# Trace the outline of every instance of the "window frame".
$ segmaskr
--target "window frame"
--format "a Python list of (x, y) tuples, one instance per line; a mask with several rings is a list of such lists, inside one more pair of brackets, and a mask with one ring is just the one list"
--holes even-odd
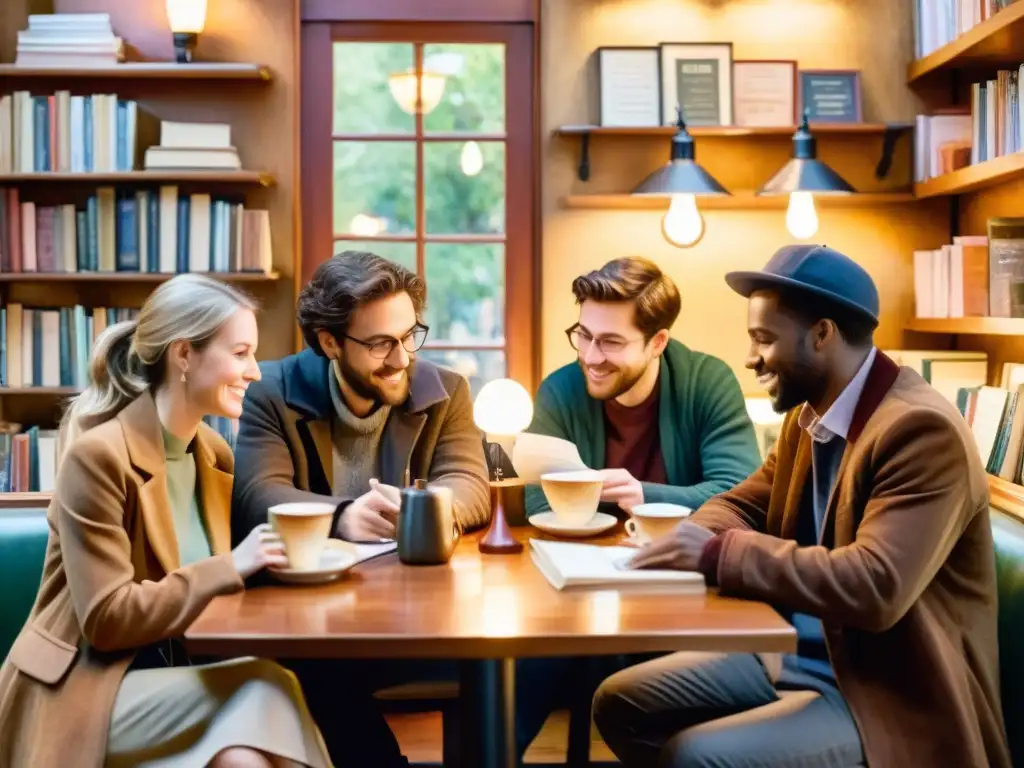
[[(333, 93), (333, 42), (360, 42), (445, 43), (501, 43), (505, 45), (506, 110), (505, 143), (506, 149), (504, 347), (507, 375), (534, 392), (540, 380), (540, 235), (539, 124), (535, 25), (531, 23), (368, 21), (349, 23), (324, 20), (321, 12), (317, 22), (305, 22), (306, 15), (329, 5), (347, 5), (336, 0), (304, 3), (301, 31), (301, 92), (300, 117), (302, 222), (299, 272), (304, 285), (318, 266), (334, 253), (333, 211), (333, 99), (323, 95)], [(378, 11), (389, 19), (402, 0), (378, 0)], [(441, 343), (428, 345), (433, 349), (474, 349), (473, 345), (457, 345)], [(417, 211), (423, 215), (422, 180), (417, 182)], [(529, 5), (526, 0), (502, 0), (497, 6)], [(416, 139), (417, 154), (421, 156), (425, 142)], [(444, 5), (457, 5), (464, 0), (448, 0)]]

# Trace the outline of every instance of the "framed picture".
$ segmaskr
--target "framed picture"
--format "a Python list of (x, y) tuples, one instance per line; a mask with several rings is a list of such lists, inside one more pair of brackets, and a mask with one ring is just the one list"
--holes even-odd
[(661, 124), (661, 106), (659, 49), (655, 47), (624, 47), (608, 46), (597, 49), (599, 80), (599, 125), (619, 127), (654, 127)]
[(797, 125), (797, 62), (793, 60), (746, 60), (733, 62), (733, 122), (736, 126), (753, 127), (784, 127)]
[(682, 107), (686, 124), (693, 126), (727, 126), (732, 124), (732, 43), (661, 43), (660, 49), (662, 109), (661, 118), (663, 124), (674, 124), (676, 119), (676, 106)]
[(860, 74), (859, 70), (801, 70), (799, 74), (800, 92), (800, 100), (799, 113), (803, 113), (805, 109), (809, 110), (808, 117), (810, 122), (858, 123), (863, 121), (861, 97)]

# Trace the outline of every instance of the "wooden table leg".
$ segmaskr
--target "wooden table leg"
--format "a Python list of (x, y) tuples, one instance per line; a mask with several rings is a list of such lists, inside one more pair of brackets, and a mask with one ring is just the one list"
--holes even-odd
[(506, 658), (493, 660), (467, 660), (460, 663), (460, 696), (462, 703), (462, 761), (464, 765), (485, 768), (518, 768), (515, 710), (515, 659)]

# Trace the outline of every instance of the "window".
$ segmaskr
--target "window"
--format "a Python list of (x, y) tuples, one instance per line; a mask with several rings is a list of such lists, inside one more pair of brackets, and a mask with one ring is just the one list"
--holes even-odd
[[(328, 255), (347, 249), (369, 250), (418, 272), (427, 282), (428, 304), (424, 319), (431, 331), (421, 356), (459, 371), (468, 378), (475, 393), (485, 381), (510, 375), (532, 389), (536, 374), (535, 262), (531, 35), (513, 25), (387, 25), (332, 25), (329, 40), (329, 91), (316, 97), (329, 103), (329, 135), (302, 139), (316, 142), (317, 152), (303, 150), (303, 215), (308, 215), (310, 187), (323, 190), (329, 197), (329, 208), (320, 200), (314, 206), (320, 218), (329, 217), (329, 234), (323, 226), (303, 248), (303, 274), (307, 277)], [(306, 174), (320, 177), (319, 185), (306, 183)], [(303, 100), (309, 94), (304, 74)]]

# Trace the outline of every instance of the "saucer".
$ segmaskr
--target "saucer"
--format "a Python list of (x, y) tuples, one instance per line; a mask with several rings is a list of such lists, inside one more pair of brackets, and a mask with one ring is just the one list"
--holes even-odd
[(299, 570), (288, 568), (276, 568), (268, 567), (268, 571), (279, 581), (292, 584), (322, 584), (330, 582), (336, 579), (358, 562), (358, 558), (354, 546), (346, 542), (333, 539), (327, 541), (320, 558), (319, 568), (311, 570)]
[(614, 527), (618, 521), (614, 516), (604, 513), (596, 513), (595, 517), (588, 524), (583, 526), (566, 524), (558, 522), (553, 512), (535, 514), (528, 519), (530, 523), (541, 530), (553, 535), (571, 538), (579, 538), (593, 536), (607, 531)]

